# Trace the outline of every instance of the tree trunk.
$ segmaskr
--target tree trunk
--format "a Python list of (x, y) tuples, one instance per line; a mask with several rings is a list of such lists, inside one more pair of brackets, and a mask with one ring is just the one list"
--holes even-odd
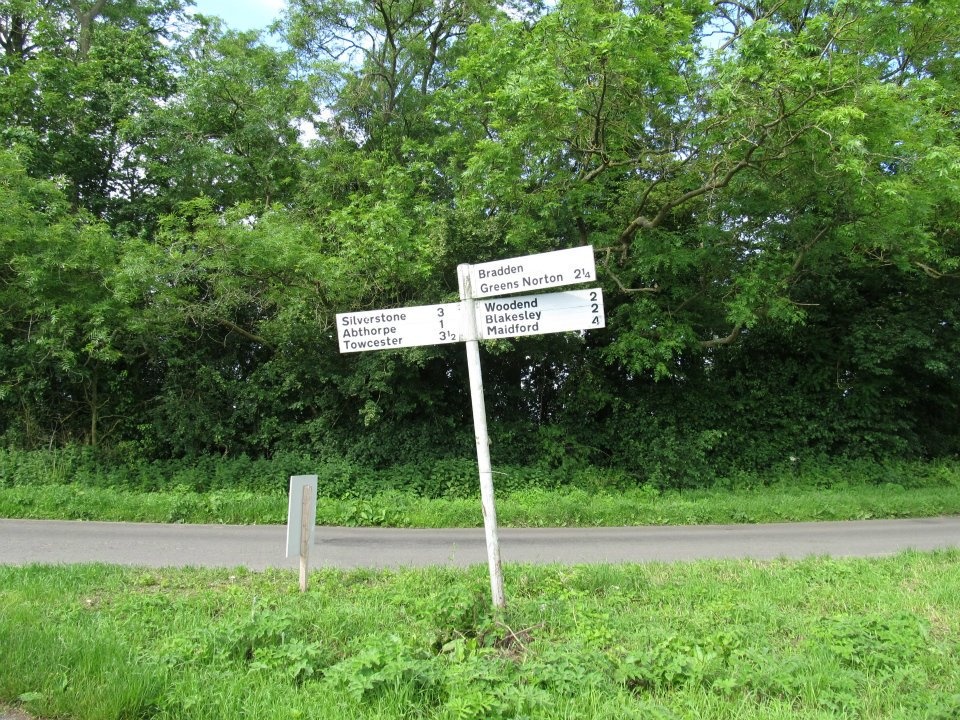
[(77, 0), (71, 0), (71, 5), (76, 15), (78, 23), (78, 58), (82, 60), (86, 58), (92, 45), (92, 32), (93, 24), (102, 12), (108, 1), (109, 0), (98, 0), (91, 6), (89, 10), (84, 11)]

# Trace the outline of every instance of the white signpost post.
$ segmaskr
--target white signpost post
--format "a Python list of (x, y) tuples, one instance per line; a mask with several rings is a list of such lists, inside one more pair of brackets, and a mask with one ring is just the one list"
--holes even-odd
[(606, 326), (601, 288), (536, 294), (514, 295), (509, 294), (596, 281), (595, 261), (592, 245), (472, 265), (464, 264), (457, 267), (461, 302), (339, 314), (335, 318), (341, 353), (459, 342), (466, 344), (481, 494), (493, 604), (498, 609), (505, 608), (505, 604), (494, 494), (478, 341), (558, 332), (596, 329)]

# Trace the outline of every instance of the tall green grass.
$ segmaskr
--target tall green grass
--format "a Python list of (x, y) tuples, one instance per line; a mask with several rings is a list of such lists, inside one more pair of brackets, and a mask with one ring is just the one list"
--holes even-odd
[[(314, 464), (307, 458), (289, 458), (270, 461), (199, 459), (195, 465), (185, 461), (114, 466), (99, 464), (77, 452), (24, 453), (0, 450), (0, 517), (198, 523), (262, 524), (285, 523), (288, 475), (316, 472), (319, 480), (318, 523), (332, 526), (461, 527), (482, 525), (474, 465), (460, 461), (442, 461), (416, 468), (407, 466), (380, 471), (362, 470), (342, 461)], [(762, 476), (738, 473), (707, 488), (677, 490), (637, 484), (622, 473), (597, 468), (568, 471), (509, 467), (495, 474), (500, 524), (519, 527), (663, 524), (742, 523), (911, 517), (960, 513), (960, 463), (854, 462), (787, 465)]]
[[(900, 486), (850, 486), (831, 488), (777, 486), (731, 490), (725, 489), (657, 492), (648, 489), (590, 492), (577, 488), (520, 490), (512, 493), (498, 493), (497, 510), (500, 524), (506, 527), (535, 527), (712, 524), (916, 517), (925, 517), (960, 513), (960, 485), (907, 488)], [(287, 497), (279, 492), (265, 493), (223, 490), (204, 493), (185, 490), (143, 492), (69, 485), (0, 488), (0, 518), (67, 519), (175, 523), (278, 524), (286, 522)], [(324, 526), (471, 527), (483, 524), (478, 499), (451, 498), (429, 499), (407, 493), (389, 492), (366, 498), (318, 498), (317, 522)]]
[(960, 712), (960, 553), (943, 551), (872, 560), (812, 559), (793, 561), (558, 567), (506, 566), (507, 611), (496, 616), (489, 611), (485, 568), (384, 571), (318, 571), (311, 575), (311, 591), (300, 595), (294, 573), (196, 570), (159, 571), (101, 566), (0, 568), (0, 703), (12, 703), (42, 715), (89, 719), (151, 718), (195, 720), (211, 718), (418, 718), (444, 720), (516, 718), (696, 718), (754, 720), (777, 718), (956, 718)]

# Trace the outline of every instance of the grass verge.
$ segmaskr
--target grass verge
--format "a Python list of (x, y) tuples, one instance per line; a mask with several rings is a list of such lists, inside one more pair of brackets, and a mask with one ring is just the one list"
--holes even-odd
[[(908, 488), (898, 484), (821, 487), (780, 485), (740, 489), (719, 489), (658, 492), (649, 488), (616, 491), (589, 491), (577, 488), (519, 490), (498, 495), (497, 508), (499, 523), (506, 527), (534, 527), (717, 524), (916, 517), (960, 514), (960, 482)], [(199, 492), (184, 489), (150, 492), (70, 484), (0, 487), (0, 518), (95, 520), (173, 523), (280, 524), (286, 522), (287, 498), (282, 492), (257, 492), (234, 490)], [(427, 499), (411, 493), (390, 491), (363, 498), (318, 498), (317, 522), (324, 526), (471, 527), (483, 524), (478, 499), (450, 498)]]
[(294, 573), (196, 570), (157, 571), (106, 566), (0, 567), (0, 699), (41, 715), (103, 720), (140, 717), (199, 720), (207, 718), (418, 718), (444, 720), (515, 718), (736, 718), (740, 720), (790, 718), (956, 718), (960, 708), (960, 551), (941, 551), (867, 560), (824, 559), (564, 567), (506, 566), (509, 609), (500, 617), (490, 614), (485, 568), (387, 571), (318, 571), (311, 576), (311, 591), (299, 594)]

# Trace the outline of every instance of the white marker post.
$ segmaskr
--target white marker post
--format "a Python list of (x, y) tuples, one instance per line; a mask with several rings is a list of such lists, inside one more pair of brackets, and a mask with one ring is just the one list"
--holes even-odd
[(314, 542), (316, 519), (317, 475), (304, 475), (302, 476), (291, 476), (288, 503), (287, 540), (286, 558), (299, 554), (300, 566), (300, 575), (299, 582), (301, 592), (306, 592), (308, 583), (309, 552)]
[(505, 599), (491, 463), (489, 449), (490, 444), (485, 409), (476, 318), (470, 273), (470, 264), (458, 265), (458, 278), (460, 294), (463, 304), (468, 369), (474, 424), (482, 508), (484, 523), (493, 606), (501, 610), (505, 608)]

